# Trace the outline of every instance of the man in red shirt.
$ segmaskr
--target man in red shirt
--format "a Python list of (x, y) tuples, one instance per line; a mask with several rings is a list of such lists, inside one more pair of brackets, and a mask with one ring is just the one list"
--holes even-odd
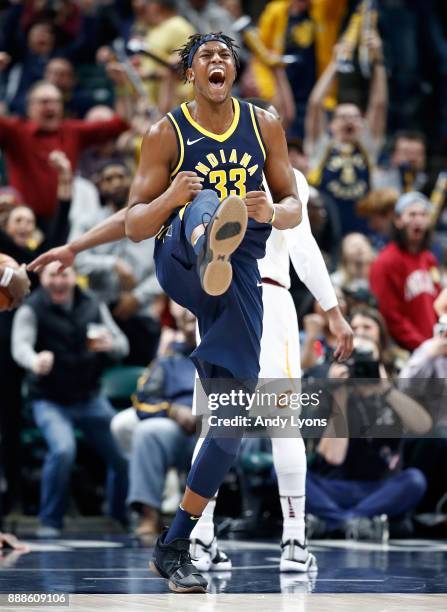
[(396, 204), (392, 240), (379, 254), (371, 268), (370, 277), (371, 288), (378, 300), (380, 310), (386, 321), (391, 335), (400, 346), (411, 351), (433, 335), (433, 327), (437, 320), (434, 308), (434, 302), (440, 290), (440, 275), (436, 259), (428, 248), (430, 236), (430, 201), (419, 192), (409, 192), (400, 197)]
[(48, 163), (49, 154), (54, 150), (62, 150), (69, 158), (73, 168), (76, 168), (79, 156), (84, 148), (118, 136), (122, 132), (129, 128), (126, 120), (129, 112), (129, 103), (123, 104), (119, 98), (117, 104), (118, 114), (107, 121), (89, 122), (71, 119), (63, 119), (63, 102), (61, 92), (53, 85), (43, 81), (33, 86), (28, 95), (27, 119), (0, 117), (0, 144), (6, 160), (9, 183), (22, 193), (26, 202), (43, 222), (54, 213), (57, 201), (57, 173)]

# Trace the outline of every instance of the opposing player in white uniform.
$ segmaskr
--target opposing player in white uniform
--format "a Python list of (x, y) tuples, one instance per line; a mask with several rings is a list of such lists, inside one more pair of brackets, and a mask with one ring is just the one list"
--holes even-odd
[[(302, 209), (302, 223), (291, 230), (280, 231), (273, 228), (267, 243), (265, 258), (258, 262), (263, 284), (263, 331), (260, 360), (260, 379), (301, 379), (299, 335), (296, 311), (290, 292), (290, 258), (299, 277), (322, 307), (328, 314), (331, 330), (339, 342), (334, 355), (342, 360), (347, 358), (352, 350), (352, 331), (340, 312), (336, 296), (323, 258), (311, 231), (307, 210), (309, 190), (306, 178), (296, 169), (295, 173)], [(279, 494), (283, 517), (280, 572), (306, 572), (316, 566), (315, 558), (307, 549), (305, 534), (305, 495), (306, 459), (304, 442), (301, 437), (288, 438), (271, 436), (274, 467), (277, 475)], [(224, 552), (219, 549), (215, 535), (213, 516), (216, 503), (214, 498), (208, 504), (191, 535), (191, 554), (194, 564), (202, 571), (227, 570), (231, 568), (231, 561)], [(195, 458), (203, 439), (199, 438), (194, 453)]]

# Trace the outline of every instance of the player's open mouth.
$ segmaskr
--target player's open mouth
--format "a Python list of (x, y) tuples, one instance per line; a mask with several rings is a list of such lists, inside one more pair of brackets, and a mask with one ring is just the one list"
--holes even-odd
[(209, 77), (209, 82), (212, 87), (215, 88), (219, 89), (223, 87), (225, 82), (225, 74), (224, 70), (220, 69), (214, 69), (210, 72)]

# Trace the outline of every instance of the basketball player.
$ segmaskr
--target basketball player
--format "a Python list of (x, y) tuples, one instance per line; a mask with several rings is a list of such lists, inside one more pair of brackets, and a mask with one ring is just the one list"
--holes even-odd
[[(273, 223), (279, 230), (293, 227), (301, 221), (301, 209), (293, 173), (288, 161), (285, 137), (279, 122), (269, 114), (230, 97), (238, 61), (231, 39), (219, 34), (192, 37), (181, 53), (186, 78), (194, 84), (195, 101), (188, 105), (184, 104), (157, 123), (143, 140), (140, 164), (132, 186), (126, 220), (127, 236), (136, 241), (157, 234), (155, 257), (158, 278), (164, 290), (177, 302), (197, 315), (202, 341), (192, 355), (200, 377), (209, 390), (217, 379), (224, 379), (231, 388), (248, 388), (240, 381), (249, 381), (249, 386), (257, 382), (262, 324), (262, 296), (257, 261), (265, 255), (265, 244)], [(221, 483), (237, 452), (243, 431), (240, 427), (230, 438), (211, 432), (202, 445), (188, 479), (185, 495), (169, 530), (158, 539), (154, 553), (152, 568), (168, 580), (170, 588), (177, 592), (205, 592), (207, 582), (193, 566), (189, 554), (189, 536), (202, 511)], [(261, 187), (264, 172), (276, 203), (271, 205)]]
[[(289, 264), (289, 253), (301, 279), (328, 313), (331, 329), (338, 340), (337, 353), (342, 360), (348, 357), (352, 349), (352, 333), (340, 313), (335, 295), (321, 254), (311, 232), (307, 215), (308, 185), (302, 174), (295, 170), (299, 196), (303, 206), (303, 222), (295, 229), (284, 232), (273, 230), (267, 244), (266, 258), (259, 262), (264, 285), (263, 297), (264, 307), (264, 331), (261, 344), (261, 377), (272, 378), (300, 378), (298, 334), (295, 310), (288, 289), (290, 285)], [(304, 518), (306, 460), (303, 441), (299, 438), (287, 439), (273, 439), (273, 457), (277, 474), (284, 520), (280, 571), (308, 571), (314, 560), (305, 547)], [(124, 237), (124, 211), (120, 211), (71, 243), (52, 250), (42, 255), (31, 264), (31, 269), (36, 270), (52, 261), (59, 260), (65, 266), (72, 265), (76, 254), (83, 250)], [(203, 517), (193, 531), (195, 564), (202, 570), (223, 570), (231, 567), (231, 562), (222, 551), (218, 550), (214, 536), (213, 515), (215, 504), (213, 499), (208, 505)], [(291, 372), (286, 372), (286, 343), (288, 347), (288, 360)], [(267, 110), (276, 115), (275, 109), (270, 105)], [(253, 101), (257, 106), (263, 101)]]
[[(194, 101), (176, 108), (153, 127), (142, 143), (141, 159), (131, 190), (126, 220), (126, 233), (134, 241), (157, 235), (154, 256), (158, 280), (164, 290), (174, 301), (187, 308), (197, 317), (201, 341), (191, 356), (206, 393), (236, 393), (253, 391), (258, 380), (260, 344), (262, 329), (262, 295), (257, 260), (264, 256), (266, 242), (273, 225), (279, 229), (294, 228), (301, 220), (301, 209), (294, 175), (288, 160), (285, 137), (279, 121), (270, 114), (231, 97), (238, 61), (232, 40), (223, 34), (193, 35), (180, 53), (186, 79), (194, 85)], [(188, 476), (185, 494), (169, 529), (157, 539), (151, 564), (152, 571), (169, 580), (169, 587), (176, 592), (204, 592), (208, 583), (191, 562), (189, 551), (189, 536), (197, 520), (223, 480), (237, 453), (243, 433), (241, 425), (229, 431), (221, 427), (211, 428), (203, 442)], [(214, 413), (217, 418), (245, 414), (245, 405), (220, 405)], [(262, 188), (263, 172), (269, 185), (275, 204), (270, 203)]]
[(26, 272), (25, 266), (22, 266), (16, 269), (8, 266), (7, 264), (0, 264), (0, 287), (6, 288), (12, 300), (8, 310), (11, 310), (19, 306), (30, 290), (30, 281)]
[[(283, 232), (273, 228), (267, 243), (266, 256), (258, 263), (263, 284), (263, 329), (260, 360), (260, 379), (291, 379), (296, 381), (301, 377), (298, 328), (295, 308), (289, 291), (290, 285), (289, 256), (298, 275), (328, 314), (330, 327), (338, 342), (336, 353), (342, 359), (348, 358), (352, 350), (352, 332), (340, 311), (327, 269), (317, 244), (311, 232), (307, 211), (309, 188), (304, 176), (295, 169), (298, 192), (303, 208), (301, 225)], [(283, 517), (283, 526), (280, 567), (280, 572), (305, 572), (316, 567), (316, 560), (306, 547), (304, 516), (305, 498), (306, 461), (304, 441), (299, 436), (292, 438), (278, 437), (277, 432), (269, 428), (272, 444), (273, 460), (276, 473)], [(191, 534), (191, 556), (196, 567), (202, 571), (221, 571), (231, 569), (231, 561), (223, 551), (219, 549), (215, 535), (213, 516), (216, 502), (214, 497), (209, 503)], [(261, 100), (252, 100), (254, 104), (277, 116), (276, 108)], [(203, 439), (199, 437), (195, 451), (196, 456)]]

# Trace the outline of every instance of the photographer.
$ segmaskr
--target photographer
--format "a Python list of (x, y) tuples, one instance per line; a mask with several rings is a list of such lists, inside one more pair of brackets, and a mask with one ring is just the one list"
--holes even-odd
[(431, 428), (431, 419), (419, 404), (393, 387), (386, 374), (384, 366), (380, 359), (378, 346), (372, 339), (357, 335), (354, 341), (355, 351), (348, 365), (333, 363), (329, 371), (329, 376), (333, 381), (331, 412), (327, 427), (319, 443), (308, 473), (306, 493), (307, 499), (307, 512), (317, 517), (312, 523), (318, 527), (319, 536), (327, 532), (342, 530), (349, 539), (371, 539), (386, 540), (388, 531), (387, 517), (401, 519), (418, 505), (426, 490), (426, 479), (418, 469), (401, 469), (401, 436), (406, 431), (421, 434), (425, 433)]

